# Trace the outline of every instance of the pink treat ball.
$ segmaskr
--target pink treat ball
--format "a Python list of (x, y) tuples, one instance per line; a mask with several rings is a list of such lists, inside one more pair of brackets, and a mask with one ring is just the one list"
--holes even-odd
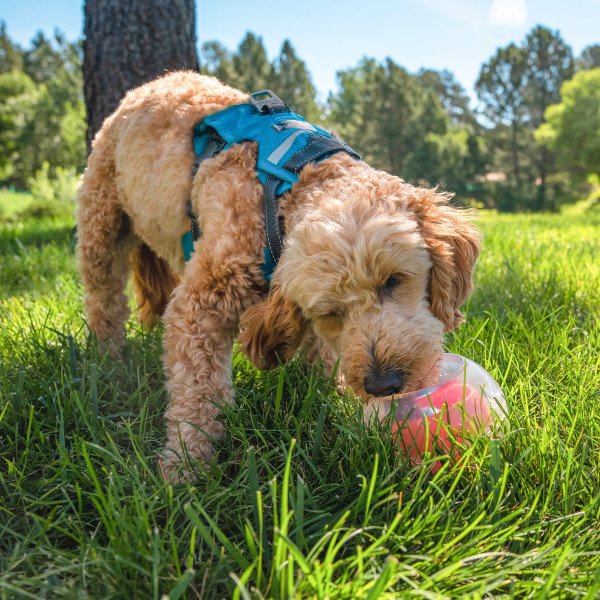
[[(436, 385), (403, 395), (389, 406), (395, 406), (396, 412), (392, 430), (395, 442), (403, 453), (408, 455), (413, 462), (419, 463), (426, 452), (437, 453), (442, 452), (451, 456), (454, 461), (460, 459), (460, 446), (467, 435), (490, 431), (494, 423), (506, 414), (506, 403), (500, 387), (486, 370), (470, 360), (455, 354), (445, 354), (442, 361), (439, 380)], [(438, 461), (431, 467), (435, 473), (442, 465)]]

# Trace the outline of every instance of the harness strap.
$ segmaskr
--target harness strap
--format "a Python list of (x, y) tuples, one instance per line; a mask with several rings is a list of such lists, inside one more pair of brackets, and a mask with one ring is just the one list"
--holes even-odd
[[(193, 252), (195, 242), (199, 240), (202, 232), (197, 217), (193, 211), (191, 199), (186, 203), (186, 215), (190, 220), (190, 230), (182, 236), (182, 245), (185, 262), (189, 261)], [(195, 158), (191, 169), (192, 178), (194, 178), (202, 162), (207, 159), (212, 158), (221, 152), (226, 144), (225, 140), (220, 136), (216, 130), (213, 130), (205, 148), (201, 152), (196, 152), (196, 148), (194, 148)]]
[(190, 233), (194, 242), (199, 240), (201, 236), (201, 229), (199, 225), (198, 219), (196, 215), (193, 211), (192, 203), (191, 199), (187, 201), (186, 210), (186, 214), (190, 220), (191, 224), (191, 228)]
[(360, 155), (344, 142), (335, 138), (329, 138), (318, 134), (314, 134), (310, 136), (308, 144), (303, 148), (290, 157), (285, 166), (286, 169), (297, 173), (308, 164), (319, 160), (329, 155), (342, 151), (347, 153), (354, 158), (360, 160)]
[(266, 180), (264, 187), (264, 214), (267, 244), (273, 264), (276, 266), (283, 250), (283, 241), (281, 233), (280, 220), (278, 214), (278, 204), (276, 192), (277, 188), (282, 181), (273, 175), (269, 175)]
[(225, 140), (220, 136), (216, 130), (213, 130), (205, 148), (200, 153), (196, 153), (194, 164), (192, 170), (192, 176), (195, 176), (201, 162), (214, 157), (222, 151), (226, 144)]
[[(308, 144), (292, 155), (285, 164), (284, 168), (295, 173), (299, 172), (308, 164), (332, 155), (338, 152), (345, 152), (355, 159), (360, 160), (360, 155), (344, 142), (335, 138), (330, 138), (316, 133), (310, 136)], [(273, 264), (276, 268), (283, 250), (283, 237), (281, 233), (281, 224), (278, 215), (277, 189), (282, 180), (272, 175), (269, 175), (264, 186), (265, 193), (264, 200), (264, 209), (267, 243)]]

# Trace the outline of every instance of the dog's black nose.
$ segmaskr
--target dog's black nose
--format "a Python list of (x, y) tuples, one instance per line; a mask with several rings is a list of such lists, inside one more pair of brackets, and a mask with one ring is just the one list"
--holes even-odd
[(374, 369), (364, 379), (364, 388), (367, 393), (377, 397), (387, 396), (395, 394), (400, 392), (404, 389), (408, 375), (406, 371), (402, 370), (389, 370), (381, 371)]

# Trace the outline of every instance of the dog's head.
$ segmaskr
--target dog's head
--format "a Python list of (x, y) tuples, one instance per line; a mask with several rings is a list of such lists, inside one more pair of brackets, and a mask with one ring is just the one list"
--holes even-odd
[(472, 290), (472, 271), (479, 252), (480, 236), (470, 223), (468, 212), (448, 206), (448, 196), (433, 190), (413, 187), (397, 178), (378, 171), (357, 169), (342, 185), (325, 184), (311, 191), (306, 205), (299, 209), (288, 231), (284, 251), (277, 269), (269, 298), (247, 311), (242, 320), (242, 346), (255, 364), (266, 369), (293, 356), (301, 342), (308, 324), (341, 356), (341, 367), (347, 384), (365, 401), (419, 388), (430, 383), (437, 374), (436, 366), (442, 353), (443, 331), (450, 331), (462, 322), (460, 307)]

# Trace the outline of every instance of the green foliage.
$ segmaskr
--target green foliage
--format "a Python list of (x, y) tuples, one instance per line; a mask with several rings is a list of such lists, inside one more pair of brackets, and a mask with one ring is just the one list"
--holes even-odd
[[(548, 106), (559, 101), (560, 85), (571, 77), (574, 69), (572, 51), (558, 33), (536, 25), (521, 43), (501, 48), (482, 66), (476, 88), (480, 103), (478, 114), (471, 110), (468, 96), (451, 72), (422, 69), (414, 75), (390, 59), (379, 62), (366, 56), (356, 65), (338, 73), (338, 88), (323, 105), (319, 104), (309, 71), (288, 40), (284, 41), (279, 54), (270, 61), (261, 37), (248, 31), (233, 53), (216, 40), (204, 43), (200, 56), (201, 70), (247, 92), (270, 87), (290, 104), (292, 109), (334, 131), (356, 148), (370, 164), (422, 185), (438, 185), (454, 193), (465, 203), (479, 202), (504, 210), (557, 210), (560, 205), (573, 200), (578, 191), (570, 184), (586, 177), (582, 166), (574, 162), (594, 160), (593, 149), (590, 158), (549, 142), (537, 144), (532, 132), (541, 125)], [(80, 172), (85, 162), (85, 111), (82, 97), (81, 44), (69, 42), (57, 31), (51, 39), (38, 32), (27, 49), (22, 48), (10, 40), (4, 23), (0, 22), (0, 183), (23, 188), (48, 164), (47, 175), (50, 180), (58, 177), (59, 169)], [(598, 64), (598, 44), (585, 48), (577, 62), (577, 69), (589, 70)], [(593, 132), (578, 126), (570, 135), (556, 138), (572, 144), (580, 132), (579, 144), (594, 148)], [(565, 169), (572, 175), (570, 183), (565, 174)]]
[(16, 220), (31, 203), (32, 201), (31, 194), (8, 189), (4, 189), (0, 188), (0, 223), (12, 221)]
[(352, 397), (341, 397), (326, 378), (296, 362), (272, 372), (257, 372), (239, 353), (233, 358), (237, 405), (225, 413), (226, 436), (218, 446), (218, 461), (200, 473), (197, 484), (168, 485), (161, 480), (155, 459), (164, 439), (164, 398), (160, 330), (149, 332), (130, 321), (125, 361), (116, 363), (99, 353), (83, 319), (81, 287), (76, 273), (72, 219), (21, 219), (0, 228), (0, 596), (4, 598), (334, 598), (338, 599), (453, 598), (595, 598), (599, 595), (600, 443), (600, 330), (598, 326), (600, 274), (600, 212), (578, 215), (482, 215), (481, 226), (487, 237), (476, 275), (477, 291), (468, 305), (468, 321), (447, 339), (447, 347), (481, 362), (502, 383), (510, 409), (508, 430), (502, 438), (477, 437), (457, 468), (447, 462), (435, 476), (429, 470), (435, 455), (416, 467), (396, 453), (387, 426), (367, 428), (360, 420), (360, 408)]
[(476, 177), (485, 169), (486, 154), (483, 142), (468, 106), (468, 101), (463, 90), (448, 72), (422, 71), (415, 77), (389, 59), (380, 64), (372, 59), (363, 59), (359, 66), (338, 73), (339, 92), (329, 98), (330, 120), (338, 133), (354, 147), (361, 151), (365, 159), (372, 164), (409, 180), (430, 185), (439, 185), (458, 194), (463, 199), (478, 196), (482, 193)]
[[(553, 32), (545, 27), (537, 26), (528, 35), (524, 43), (528, 53), (528, 65), (527, 106), (530, 117), (529, 126), (530, 130), (534, 130), (542, 123), (546, 109), (550, 104), (558, 101), (562, 83), (572, 77), (574, 70), (572, 51), (570, 47), (563, 41), (558, 32)], [(537, 178), (539, 182), (536, 192), (535, 209), (540, 210), (551, 209), (552, 205), (548, 190), (548, 176), (555, 171), (555, 157), (547, 148), (537, 146), (532, 154), (535, 165)], [(557, 190), (551, 190), (551, 194), (557, 196)]]
[(68, 216), (74, 213), (76, 192), (79, 179), (73, 168), (69, 169), (56, 167), (52, 177), (50, 177), (50, 166), (46, 161), (42, 167), (29, 182), (29, 187), (33, 201), (26, 210), (25, 214), (34, 217)]
[(266, 51), (261, 37), (257, 36), (249, 31), (240, 44), (236, 53), (232, 54), (232, 67), (236, 77), (235, 86), (250, 92), (255, 90), (273, 87), (274, 79), (274, 67), (268, 60)]
[(437, 183), (446, 190), (454, 192), (462, 199), (481, 198), (485, 192), (479, 180), (480, 174), (485, 171), (487, 160), (487, 153), (484, 147), (483, 138), (467, 126), (452, 126), (444, 135), (430, 134), (427, 138), (427, 142), (432, 145), (430, 155), (436, 159), (432, 164), (428, 179), (431, 184)]
[(13, 69), (0, 74), (0, 179), (24, 189), (46, 161), (52, 174), (57, 167), (81, 170), (85, 159), (85, 112), (82, 95), (81, 54), (79, 43), (68, 43), (57, 31), (54, 40), (49, 40), (41, 33), (37, 34), (28, 50), (18, 50), (23, 70)]
[(527, 117), (525, 91), (527, 79), (527, 55), (525, 50), (512, 43), (504, 48), (499, 48), (490, 60), (483, 64), (475, 87), (484, 115), (494, 128), (491, 140), (497, 150), (504, 153), (510, 166), (512, 187), (521, 191), (524, 177), (522, 153), (530, 138), (526, 127)]
[(0, 21), (0, 74), (3, 73), (15, 70), (21, 70), (23, 63), (23, 50), (9, 38), (7, 31), (5, 21)]
[(535, 128), (543, 121), (545, 109), (551, 104), (558, 101), (562, 84), (573, 76), (574, 69), (572, 51), (570, 47), (563, 41), (558, 32), (554, 32), (543, 26), (537, 26), (527, 35), (524, 45), (527, 55), (528, 68), (527, 73), (526, 102), (530, 125)]
[(235, 87), (237, 75), (234, 71), (232, 61), (232, 54), (225, 46), (218, 41), (214, 40), (203, 43), (199, 55), (200, 71), (204, 73), (215, 77), (224, 83)]
[(429, 69), (421, 69), (417, 75), (418, 80), (422, 87), (433, 92), (438, 98), (449, 117), (451, 125), (461, 125), (476, 126), (476, 118), (470, 106), (470, 100), (464, 88), (456, 79), (453, 73), (445, 69), (440, 71)]
[(0, 74), (0, 181), (5, 180), (12, 176), (15, 171), (15, 162), (18, 170), (18, 155), (24, 150), (21, 146), (21, 133), (25, 128), (28, 121), (32, 119), (34, 114), (33, 110), (36, 92), (35, 85), (29, 76), (17, 69)]
[(541, 148), (535, 145), (533, 130), (541, 124), (546, 108), (559, 97), (560, 86), (573, 75), (573, 63), (572, 50), (562, 39), (558, 33), (542, 26), (536, 26), (529, 33), (521, 45), (510, 44), (504, 48), (499, 48), (491, 59), (483, 65), (476, 86), (477, 93), (486, 118), (492, 126), (489, 136), (490, 146), (493, 151), (492, 157), (493, 169), (507, 173), (507, 185), (512, 189), (504, 189), (499, 185), (495, 205), (508, 207), (512, 210), (523, 208), (531, 210), (553, 210), (566, 196), (557, 181), (554, 156), (545, 146)]
[(594, 44), (584, 48), (580, 56), (576, 62), (576, 66), (578, 70), (594, 69), (595, 68), (600, 67), (600, 44)]
[(304, 62), (300, 59), (289, 41), (285, 40), (274, 65), (274, 77), (276, 92), (294, 110), (312, 121), (318, 121), (322, 118), (321, 109), (316, 102), (316, 91)]
[(339, 91), (329, 98), (330, 119), (338, 133), (352, 146), (362, 153), (365, 160), (377, 167), (413, 180), (429, 178), (435, 158), (431, 154), (432, 146), (426, 141), (429, 134), (443, 135), (448, 129), (448, 117), (434, 92), (421, 86), (417, 79), (390, 59), (378, 64), (374, 59), (364, 58), (357, 67), (338, 72)]
[(269, 62), (262, 38), (248, 31), (235, 53), (229, 52), (223, 45), (216, 41), (210, 41), (203, 44), (200, 54), (201, 71), (216, 77), (225, 83), (249, 92), (265, 89), (271, 89), (290, 105), (290, 107), (310, 120), (319, 121), (322, 117), (322, 110), (316, 102), (316, 92), (305, 64), (297, 55), (288, 39), (283, 42), (280, 53), (273, 62)]
[(572, 80), (563, 84), (561, 91), (561, 102), (548, 107), (545, 114), (546, 122), (540, 126), (536, 132), (536, 139), (544, 146), (551, 148), (556, 152), (559, 167), (569, 172), (576, 181), (586, 180), (591, 175), (600, 175), (600, 68), (577, 72)]

